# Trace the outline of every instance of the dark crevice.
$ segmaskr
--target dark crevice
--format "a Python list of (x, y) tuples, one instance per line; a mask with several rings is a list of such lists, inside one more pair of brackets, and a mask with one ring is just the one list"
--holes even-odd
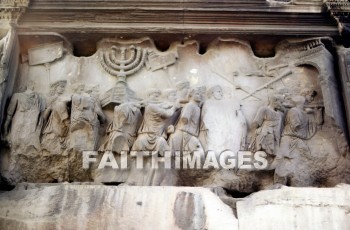
[(0, 176), (0, 192), (10, 191), (14, 189), (16, 187), (15, 185), (11, 185), (4, 177)]
[(95, 41), (89, 41), (85, 40), (87, 41), (82, 41), (74, 42), (73, 45), (74, 49), (73, 50), (73, 55), (77, 57), (86, 57), (91, 56), (96, 53), (97, 50), (96, 43)]
[(203, 43), (200, 43), (199, 48), (199, 54), (204, 55), (206, 53), (207, 49), (207, 45)]
[(105, 184), (103, 185), (110, 186), (117, 186), (123, 183), (124, 182), (106, 182), (102, 184)]
[(265, 58), (270, 58), (275, 56), (275, 44), (272, 44), (260, 42), (252, 42), (251, 45), (252, 50), (254, 54), (256, 57)]
[(154, 43), (156, 47), (159, 51), (164, 52), (168, 50), (170, 46), (170, 42), (163, 40), (156, 40), (158, 41), (154, 41)]
[(229, 190), (224, 188), (224, 189), (227, 194), (228, 195), (233, 197), (234, 198), (244, 198), (252, 194), (253, 193), (243, 192), (233, 190)]

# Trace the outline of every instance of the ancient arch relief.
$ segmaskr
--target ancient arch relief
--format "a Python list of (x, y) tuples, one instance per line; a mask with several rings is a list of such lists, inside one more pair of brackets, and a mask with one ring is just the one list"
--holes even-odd
[[(315, 185), (328, 186), (344, 181), (348, 178), (346, 174), (348, 145), (346, 138), (346, 124), (333, 63), (332, 40), (323, 37), (304, 40), (285, 40), (276, 46), (276, 56), (268, 58), (260, 58), (255, 56), (248, 42), (235, 39), (217, 39), (210, 44), (204, 54), (199, 54), (199, 45), (196, 41), (174, 42), (166, 51), (160, 52), (149, 38), (126, 40), (106, 38), (98, 42), (96, 53), (88, 57), (75, 57), (66, 41), (35, 45), (22, 54), (22, 60), (12, 93), (6, 107), (2, 137), (6, 147), (1, 149), (7, 163), (0, 174), (9, 182), (29, 181), (33, 182), (72, 181), (121, 182), (140, 185), (215, 185), (238, 191), (250, 192), (280, 183), (295, 186)], [(227, 165), (227, 157), (233, 157), (239, 163), (232, 169), (211, 167), (194, 171), (183, 171), (174, 167), (155, 169), (151, 167), (152, 154), (156, 154), (162, 166), (168, 160), (175, 159), (179, 150), (181, 156), (197, 157), (204, 165), (211, 153), (219, 163)], [(106, 160), (105, 151), (118, 163), (125, 156), (131, 166), (121, 170), (99, 167), (98, 161)], [(267, 166), (248, 169), (238, 158), (246, 152), (254, 153), (261, 152), (260, 158), (252, 158), (252, 166), (262, 157)], [(92, 152), (96, 159), (89, 168), (84, 167), (83, 153), (87, 151)], [(143, 171), (138, 171), (132, 164), (140, 154), (145, 158)], [(228, 150), (231, 154), (221, 161), (220, 156)]]

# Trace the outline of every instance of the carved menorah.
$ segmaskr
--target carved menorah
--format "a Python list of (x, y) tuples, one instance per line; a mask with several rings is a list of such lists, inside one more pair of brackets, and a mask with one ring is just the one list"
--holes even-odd
[(101, 51), (101, 55), (99, 55), (101, 64), (105, 71), (112, 75), (117, 77), (119, 81), (125, 81), (127, 76), (131, 75), (135, 73), (141, 69), (145, 62), (147, 54), (146, 50), (140, 47), (136, 47), (132, 45), (128, 47), (122, 47), (112, 46), (110, 49)]

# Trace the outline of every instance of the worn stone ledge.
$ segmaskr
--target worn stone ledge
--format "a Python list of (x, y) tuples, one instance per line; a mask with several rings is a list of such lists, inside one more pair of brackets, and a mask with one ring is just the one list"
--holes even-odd
[(236, 205), (238, 220), (231, 208), (223, 203), (212, 191), (221, 196), (220, 190), (197, 187), (147, 187), (121, 186), (115, 187), (85, 183), (79, 184), (22, 184), (12, 191), (0, 194), (0, 229), (97, 229), (116, 229), (176, 229), (238, 229), (242, 230), (255, 229), (313, 229), (350, 229), (350, 185), (341, 184), (333, 188), (302, 188), (282, 187), (281, 189), (260, 191), (245, 198), (237, 199), (231, 198), (231, 205)]

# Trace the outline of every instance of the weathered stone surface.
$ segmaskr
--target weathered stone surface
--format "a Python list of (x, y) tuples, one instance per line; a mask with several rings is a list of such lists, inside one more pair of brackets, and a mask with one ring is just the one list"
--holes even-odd
[[(94, 184), (75, 183), (77, 184), (20, 184), (15, 190), (0, 194), (0, 229), (7, 229), (209, 229), (235, 229), (244, 230), (257, 229), (261, 230), (280, 229), (318, 229), (349, 229), (350, 225), (349, 211), (350, 207), (350, 185), (342, 184), (332, 188), (294, 188), (284, 187), (280, 189), (260, 191), (245, 198), (234, 198), (227, 196), (223, 190), (218, 188), (168, 187), (144, 187), (124, 186), (112, 187)], [(228, 204), (232, 209), (224, 204)]]
[(238, 223), (231, 209), (226, 205), (213, 193), (209, 189), (203, 188), (179, 187), (140, 187), (124, 186), (112, 187), (93, 185), (61, 185), (45, 187), (27, 185), (27, 190), (20, 189), (0, 194), (0, 229), (118, 229), (238, 229)]
[[(50, 52), (50, 46), (42, 46), (41, 42), (35, 45), (41, 52), (32, 54), (30, 58), (38, 58), (40, 65), (33, 65), (25, 59), (18, 66), (20, 70), (11, 100), (9, 95), (2, 136), (4, 145), (0, 148), (2, 165), (0, 172), (4, 180), (13, 185), (19, 182), (31, 182), (35, 183), (73, 181), (87, 182), (126, 183), (130, 185), (217, 186), (234, 191), (249, 193), (263, 189), (277, 183), (293, 186), (331, 186), (348, 181), (349, 147), (346, 138), (347, 126), (334, 64), (335, 56), (330, 52), (332, 44), (329, 38), (316, 38), (285, 40), (276, 46), (276, 56), (269, 58), (260, 58), (255, 55), (250, 44), (243, 40), (217, 38), (202, 56), (198, 53), (199, 43), (195, 41), (173, 43), (166, 52), (159, 52), (151, 38), (133, 39), (106, 38), (97, 43), (97, 52), (89, 57), (76, 57), (68, 48), (67, 42), (60, 43), (63, 53), (53, 58), (43, 59), (42, 51)], [(163, 157), (161, 164), (165, 165), (165, 159), (171, 159), (174, 164), (177, 150), (184, 157), (179, 163), (189, 163), (198, 151), (196, 170), (154, 170), (149, 157), (145, 157), (144, 170), (132, 170), (136, 156), (156, 155), (161, 158), (168, 150), (170, 157)], [(265, 152), (268, 166), (262, 169), (243, 169), (242, 162), (236, 161), (230, 165), (222, 163), (227, 156), (231, 162), (243, 155), (242, 151)], [(99, 163), (107, 159), (103, 153), (112, 150), (119, 163), (120, 154), (125, 151), (130, 160), (126, 170), (120, 171), (103, 168)], [(83, 168), (83, 151), (97, 150), (95, 167), (90, 169)], [(229, 152), (230, 156), (226, 155), (215, 170), (203, 167), (211, 152), (218, 158)], [(101, 108), (104, 96), (112, 87), (114, 93)], [(22, 92), (20, 86), (29, 86), (34, 83), (29, 92)], [(166, 60), (167, 55), (174, 57), (170, 63)], [(158, 67), (146, 68), (153, 64)], [(169, 91), (174, 93), (169, 99)], [(138, 155), (129, 151), (135, 150)]]
[(291, 229), (306, 229), (310, 230), (329, 229), (350, 229), (350, 223), (349, 213), (350, 207), (350, 186), (342, 184), (334, 188), (296, 188), (282, 187), (282, 189), (261, 191), (245, 199), (237, 201), (237, 210), (240, 230), (246, 230), (257, 229), (261, 230), (280, 229), (288, 230)]

